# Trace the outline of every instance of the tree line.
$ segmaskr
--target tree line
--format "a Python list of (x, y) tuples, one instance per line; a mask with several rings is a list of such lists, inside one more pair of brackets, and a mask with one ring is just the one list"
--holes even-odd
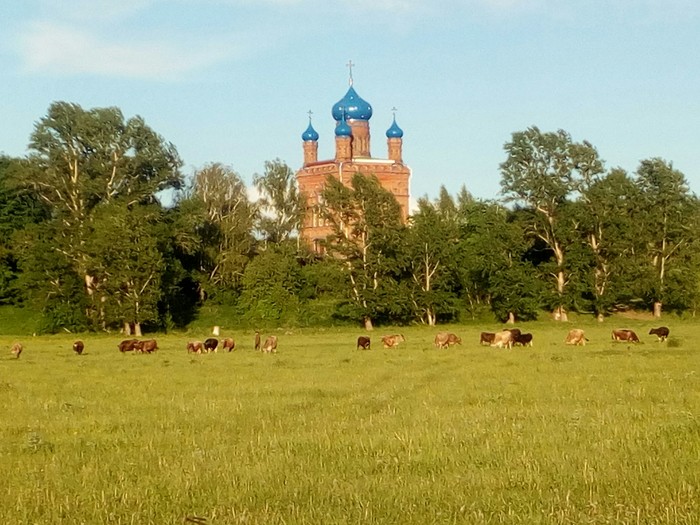
[(454, 196), (442, 186), (436, 199), (421, 197), (407, 224), (402, 223), (398, 202), (372, 177), (356, 175), (347, 186), (329, 177), (317, 211), (334, 232), (325, 240), (323, 254), (314, 253), (297, 237), (306, 201), (297, 189), (293, 171), (280, 159), (264, 162), (264, 173), (252, 177), (259, 198), (252, 201), (242, 178), (230, 167), (212, 162), (184, 178), (178, 150), (138, 117), (126, 119), (117, 107), (85, 109), (73, 103), (55, 102), (35, 125), (25, 158), (0, 157), (0, 303), (34, 308), (42, 314), (42, 331), (121, 329), (128, 333), (184, 327), (207, 305), (224, 305), (242, 325), (358, 323), (369, 329), (376, 323), (441, 323), (491, 315), (502, 321), (534, 319), (545, 310), (564, 321), (570, 311), (589, 313), (600, 318), (626, 308), (695, 313), (699, 297), (700, 246), (697, 237), (700, 207), (683, 174), (662, 158), (643, 159), (633, 175), (620, 168), (607, 169), (592, 144), (574, 141), (566, 131), (544, 132), (535, 127), (511, 134), (500, 169), (502, 194), (497, 200), (474, 199), (464, 187)]

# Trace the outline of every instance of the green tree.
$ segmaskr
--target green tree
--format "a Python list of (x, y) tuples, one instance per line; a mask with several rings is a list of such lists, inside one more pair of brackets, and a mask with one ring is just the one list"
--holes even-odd
[(400, 270), (399, 252), (403, 230), (399, 204), (391, 193), (383, 189), (376, 177), (354, 174), (349, 188), (333, 177), (329, 176), (322, 194), (324, 203), (323, 214), (332, 230), (326, 241), (327, 252), (341, 261), (349, 283), (347, 308), (344, 315), (362, 322), (367, 330), (373, 329), (373, 319), (405, 316), (409, 307), (396, 278)]
[(567, 277), (566, 260), (567, 238), (571, 239), (571, 222), (563, 215), (563, 210), (582, 177), (591, 177), (604, 171), (596, 150), (588, 142), (574, 143), (568, 133), (562, 130), (543, 134), (536, 126), (525, 131), (513, 133), (512, 141), (503, 146), (509, 157), (501, 165), (501, 186), (507, 200), (520, 202), (533, 210), (530, 233), (543, 242), (552, 252), (554, 259), (553, 277), (555, 281), (556, 303), (554, 309), (555, 319), (565, 321), (567, 317), (565, 305), (567, 301), (566, 295)]
[(280, 243), (289, 240), (294, 233), (298, 231), (304, 212), (305, 205), (303, 196), (298, 190), (294, 173), (286, 164), (278, 159), (272, 161), (266, 161), (264, 175), (254, 175), (253, 182), (260, 195), (258, 202), (261, 212), (258, 217), (257, 228), (267, 243)]

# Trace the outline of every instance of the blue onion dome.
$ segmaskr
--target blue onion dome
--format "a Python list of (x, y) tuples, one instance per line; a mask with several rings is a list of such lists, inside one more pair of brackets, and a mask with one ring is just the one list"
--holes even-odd
[(351, 85), (345, 96), (334, 105), (332, 109), (332, 116), (336, 121), (340, 121), (344, 111), (346, 118), (357, 120), (369, 120), (372, 115), (372, 106), (358, 95)]
[(305, 141), (318, 141), (319, 137), (319, 135), (315, 130), (312, 125), (310, 120), (309, 119), (309, 124), (307, 128), (303, 134), (302, 135), (302, 140)]
[(351, 127), (347, 124), (345, 115), (341, 109), (341, 114), (340, 121), (335, 129), (335, 135), (338, 137), (349, 137), (352, 135), (352, 131)]
[(402, 138), (404, 133), (402, 129), (397, 125), (395, 117), (394, 117), (392, 125), (389, 128), (386, 132), (387, 139), (388, 138)]

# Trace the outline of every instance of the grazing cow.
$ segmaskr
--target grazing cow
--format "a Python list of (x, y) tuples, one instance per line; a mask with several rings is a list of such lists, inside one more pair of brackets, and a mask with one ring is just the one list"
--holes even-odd
[(123, 341), (119, 343), (118, 347), (120, 351), (122, 353), (130, 351), (134, 351), (139, 344), (140, 342), (136, 339), (130, 339), (126, 340), (123, 340)]
[(393, 348), (398, 346), (400, 342), (404, 342), (406, 340), (402, 334), (396, 334), (394, 335), (389, 335), (381, 337), (382, 343), (384, 348)]
[(357, 340), (357, 345), (356, 349), (370, 350), (371, 349), (370, 344), (370, 338), (366, 336), (359, 336)]
[(186, 347), (189, 354), (190, 353), (201, 354), (202, 352), (203, 346), (201, 341), (191, 341), (189, 342), (188, 342)]
[(442, 332), (435, 335), (434, 344), (436, 348), (443, 349), (456, 344), (461, 344), (461, 338), (452, 333)]
[(159, 349), (158, 348), (157, 342), (154, 338), (149, 340), (145, 340), (140, 342), (139, 349), (142, 353), (151, 353)]
[(640, 341), (637, 335), (634, 331), (626, 329), (617, 329), (612, 331), (612, 337), (613, 341), (624, 341), (628, 342), (639, 343)]
[(485, 332), (481, 332), (480, 337), (480, 344), (482, 345), (484, 344), (489, 345), (493, 343), (495, 337), (495, 333)]
[(588, 340), (585, 336), (584, 330), (580, 329), (571, 329), (568, 333), (564, 342), (568, 345), (579, 345), (584, 346)]
[(227, 350), (230, 352), (235, 349), (235, 343), (234, 339), (230, 338), (225, 338), (222, 342), (222, 348), (223, 350)]
[(261, 350), (265, 353), (275, 353), (277, 349), (277, 337), (273, 335), (267, 337), (263, 346)]
[(504, 328), (503, 331), (512, 333), (513, 335), (513, 341), (522, 333), (520, 330), (520, 328)]
[(21, 343), (17, 342), (15, 342), (11, 347), (11, 352), (14, 356), (15, 358), (19, 359), (20, 356), (23, 350), (23, 347)]
[(259, 331), (256, 331), (255, 334), (254, 344), (254, 348), (256, 351), (261, 350), (261, 337)]
[(204, 348), (206, 352), (217, 352), (217, 348), (219, 343), (218, 339), (214, 338), (209, 338), (204, 341)]
[(80, 340), (78, 340), (73, 343), (73, 350), (76, 354), (81, 355), (84, 349), (84, 343)]
[(508, 348), (512, 348), (514, 340), (514, 336), (511, 330), (504, 330), (503, 331), (495, 334), (494, 339), (490, 346), (495, 347), (501, 348), (505, 347)]
[(521, 333), (514, 336), (513, 345), (529, 346), (533, 347), (533, 337), (531, 333)]
[(656, 335), (657, 337), (659, 342), (661, 342), (665, 341), (667, 337), (668, 337), (670, 332), (669, 328), (665, 326), (662, 326), (658, 328), (654, 328), (650, 329), (649, 334), (652, 335)]

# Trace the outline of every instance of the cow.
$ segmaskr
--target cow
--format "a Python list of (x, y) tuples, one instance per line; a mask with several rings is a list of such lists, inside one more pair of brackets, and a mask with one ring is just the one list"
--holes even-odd
[(382, 342), (384, 348), (394, 348), (398, 346), (400, 342), (405, 342), (405, 337), (401, 334), (396, 334), (394, 335), (386, 335), (381, 338)]
[(157, 342), (154, 338), (149, 340), (145, 340), (140, 342), (139, 349), (142, 353), (150, 353), (155, 352), (158, 348)]
[(658, 342), (662, 342), (666, 340), (670, 332), (669, 328), (665, 326), (662, 326), (658, 328), (653, 328), (649, 330), (649, 335), (656, 335), (658, 339)]
[(82, 355), (84, 348), (84, 343), (80, 340), (78, 340), (74, 342), (72, 347), (74, 352), (78, 355)]
[(356, 349), (370, 350), (371, 348), (370, 344), (371, 346), (370, 338), (366, 336), (359, 336), (357, 340), (357, 344)]
[(508, 348), (512, 348), (514, 340), (514, 336), (511, 330), (502, 330), (504, 331), (495, 334), (494, 339), (489, 346), (501, 348), (505, 347)]
[(201, 354), (202, 352), (203, 346), (201, 341), (191, 341), (189, 342), (188, 342), (186, 347), (189, 354), (190, 353)]
[(225, 338), (222, 342), (222, 348), (223, 350), (227, 350), (230, 352), (235, 349), (235, 343), (234, 339), (230, 338)]
[(204, 348), (206, 352), (217, 352), (217, 348), (219, 343), (218, 339), (214, 338), (207, 338), (204, 342)]
[(529, 346), (533, 347), (533, 337), (531, 333), (521, 333), (514, 336), (513, 345)]
[(616, 329), (612, 331), (612, 341), (624, 341), (636, 343), (639, 343), (640, 341), (637, 335), (634, 331), (627, 329)]
[(512, 333), (513, 335), (513, 339), (515, 340), (520, 334), (521, 336), (521, 330), (517, 328), (505, 328), (504, 331), (508, 331)]
[(118, 346), (119, 350), (123, 353), (125, 352), (134, 351), (139, 343), (138, 339), (128, 339), (120, 342)]
[(11, 352), (17, 360), (20, 356), (23, 350), (23, 346), (20, 342), (15, 342), (11, 347)]
[(585, 336), (584, 330), (580, 329), (571, 329), (568, 333), (565, 339), (565, 344), (570, 345), (574, 345), (578, 346), (579, 345), (584, 346), (588, 340)]
[(256, 331), (255, 334), (254, 344), (254, 348), (256, 351), (261, 350), (261, 337), (259, 331)]
[(461, 338), (452, 333), (443, 332), (439, 332), (435, 337), (434, 342), (435, 347), (441, 349), (448, 348), (453, 345), (457, 344), (461, 344)]
[(267, 353), (276, 353), (277, 347), (277, 343), (278, 341), (276, 336), (272, 335), (267, 337), (263, 346), (262, 347), (262, 352)]
[(489, 345), (493, 342), (495, 337), (495, 333), (487, 332), (481, 332), (480, 337), (480, 345), (485, 345), (483, 344)]

